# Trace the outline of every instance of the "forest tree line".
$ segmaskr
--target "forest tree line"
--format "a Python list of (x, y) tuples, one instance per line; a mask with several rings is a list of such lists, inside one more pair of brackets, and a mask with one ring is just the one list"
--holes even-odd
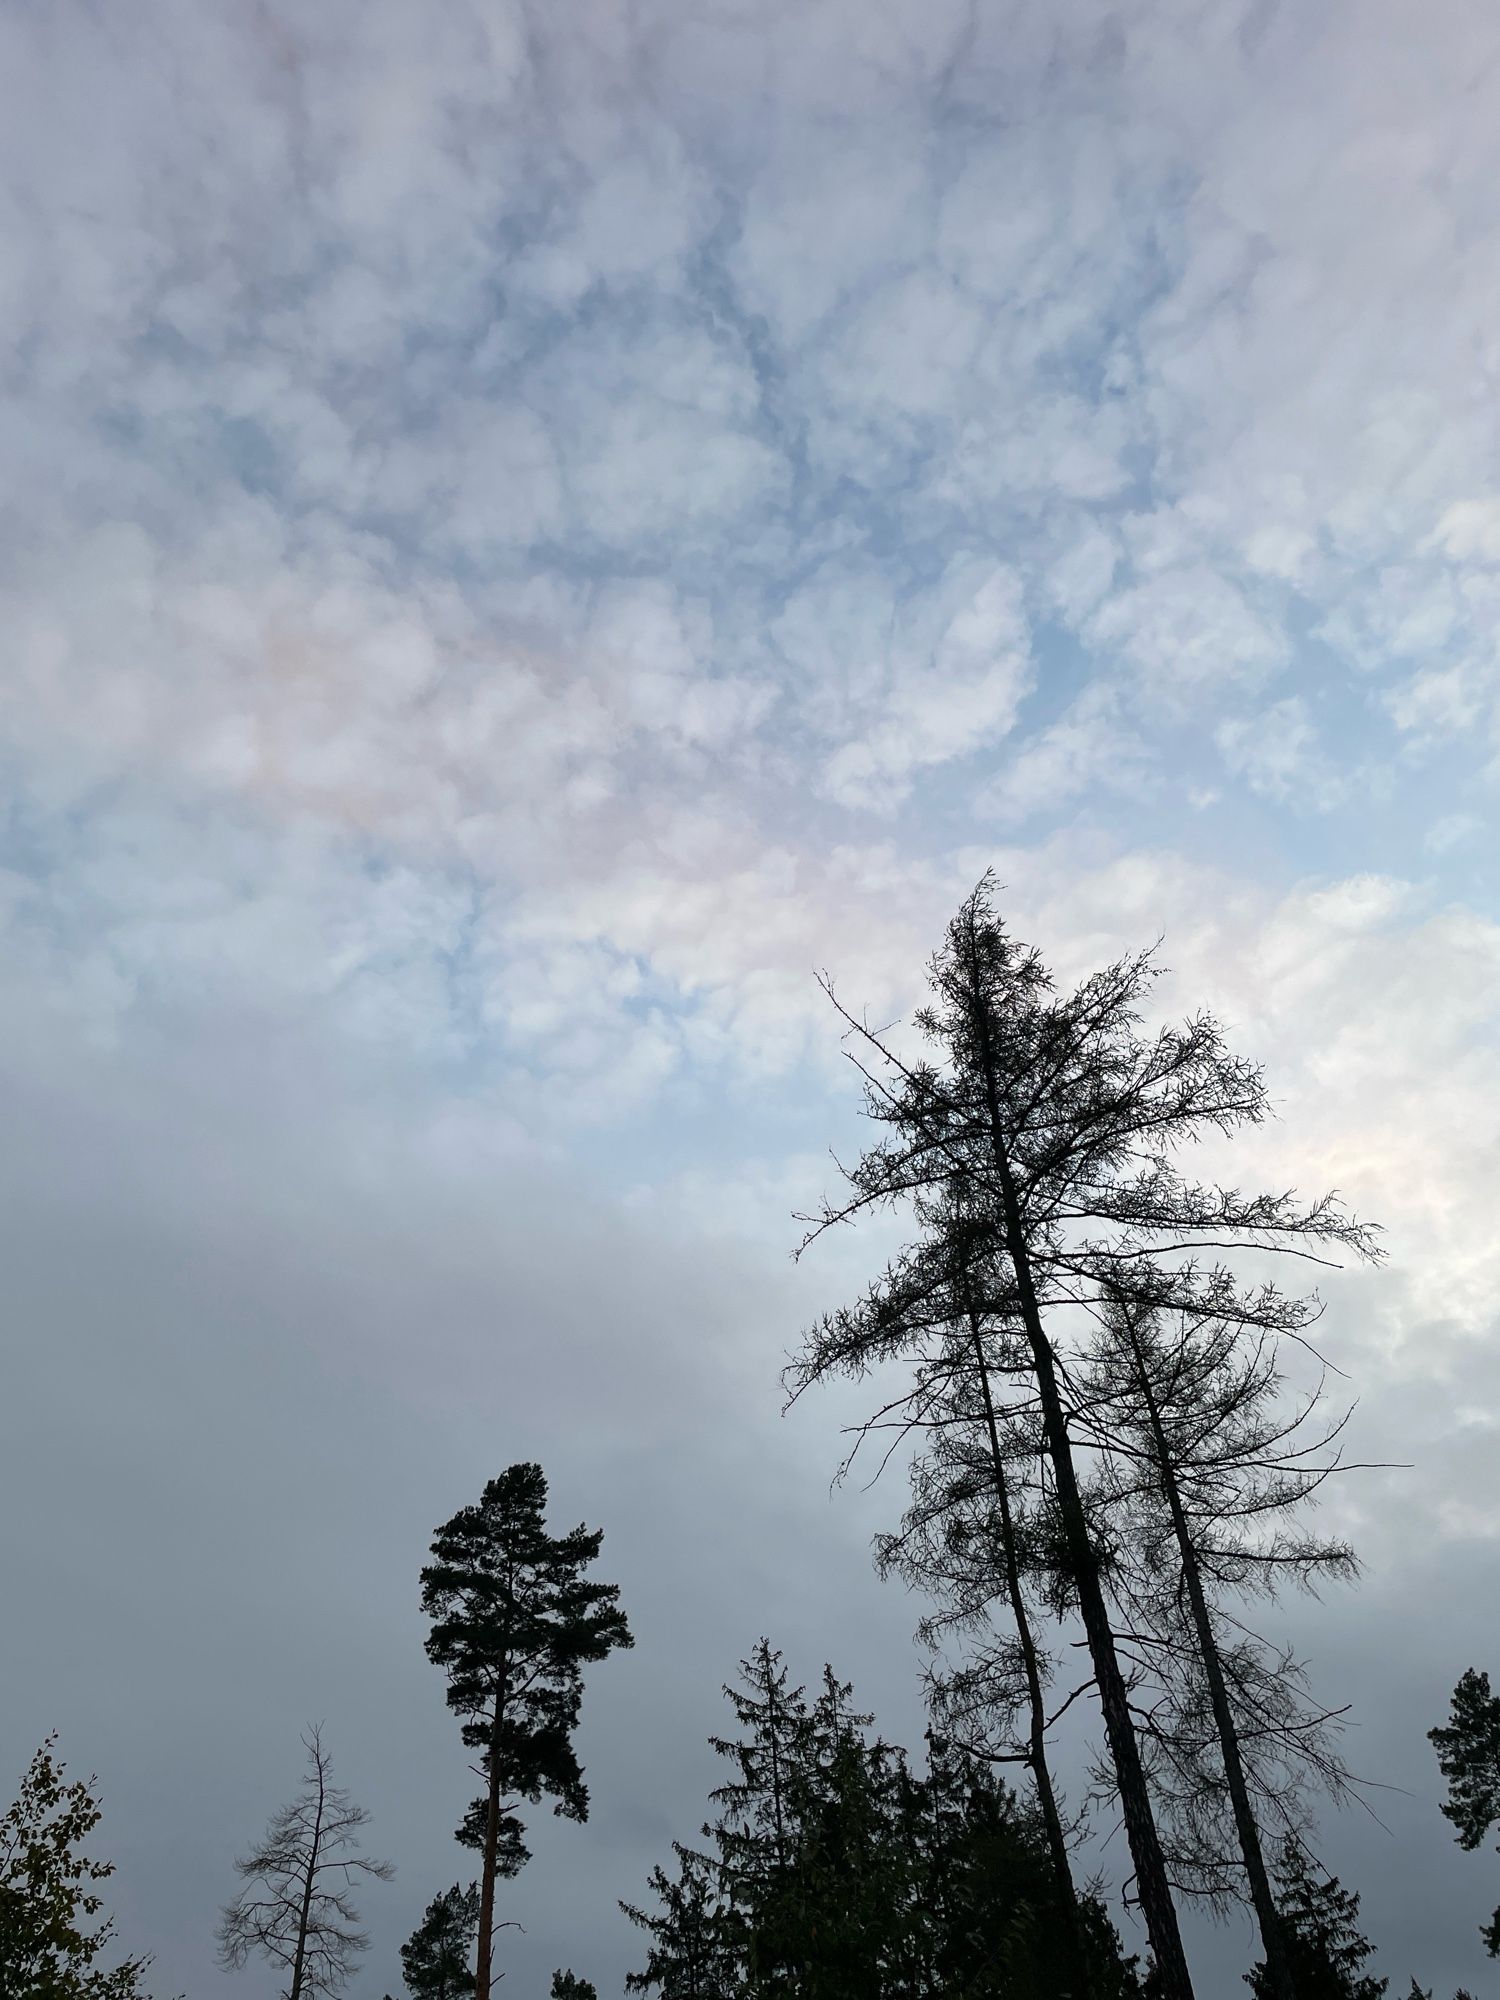
[[(838, 1377), (870, 1385), (871, 1407), (845, 1454), (901, 1463), (909, 1483), (904, 1514), (876, 1543), (877, 1567), (923, 1593), (930, 1729), (920, 1758), (882, 1739), (831, 1665), (810, 1697), (763, 1639), (727, 1689), (734, 1732), (712, 1742), (728, 1771), (700, 1831), (652, 1867), (640, 1901), (621, 1904), (643, 1938), (627, 1988), (667, 2000), (1193, 1999), (1179, 1912), (1248, 1910), (1259, 1950), (1246, 1978), (1258, 2000), (1378, 2000), (1358, 1903), (1316, 1860), (1318, 1806), (1358, 1795), (1341, 1751), (1341, 1719), (1275, 1630), (1278, 1598), (1356, 1575), (1356, 1553), (1311, 1518), (1325, 1484), (1353, 1469), (1316, 1345), (1320, 1300), (1284, 1275), (1379, 1254), (1378, 1235), (1330, 1193), (1307, 1198), (1194, 1178), (1191, 1149), (1266, 1120), (1267, 1085), (1207, 1014), (1149, 1027), (1154, 956), (1135, 954), (1060, 992), (1038, 954), (1009, 936), (984, 880), (950, 923), (909, 1036), (874, 1031), (828, 987), (877, 1135), (808, 1226), (804, 1246), (874, 1213), (902, 1219), (905, 1245), (861, 1295), (808, 1329), (785, 1372), (789, 1402)], [(532, 1805), (583, 1822), (590, 1800), (574, 1745), (587, 1669), (633, 1641), (617, 1587), (594, 1579), (601, 1531), (550, 1532), (541, 1467), (512, 1465), (437, 1531), (419, 1584), (428, 1648), (482, 1785), (456, 1828), (479, 1873), (436, 1892), (400, 1958), (410, 2000), (493, 2000)], [(264, 1958), (288, 2000), (336, 2000), (366, 1950), (360, 1893), (392, 1872), (363, 1848), (367, 1814), (335, 1780), (322, 1729), (309, 1731), (304, 1784), (244, 1857), (217, 1936), (226, 1968)], [(111, 1869), (82, 1855), (100, 1816), (91, 1785), (67, 1781), (49, 1738), (0, 1827), (0, 2000), (143, 2000), (146, 1959), (116, 1961), (99, 1886)], [(1470, 1668), (1433, 1740), (1459, 1845), (1477, 1848), (1500, 1822), (1500, 1697)], [(1119, 1827), (1130, 1864), (1120, 1895), (1145, 1928), (1145, 1954), (1125, 1950), (1101, 1882), (1080, 1874), (1083, 1840)], [(1083, 1708), (1098, 1723), (1092, 1778), (1072, 1800), (1058, 1775), (1058, 1724)], [(552, 2000), (597, 2000), (588, 1978), (559, 1967)], [(1500, 1957), (1500, 1909), (1481, 1934)]]

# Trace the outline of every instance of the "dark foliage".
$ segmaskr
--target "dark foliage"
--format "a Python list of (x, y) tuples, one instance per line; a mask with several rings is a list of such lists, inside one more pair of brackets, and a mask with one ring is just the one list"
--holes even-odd
[[(1289, 1838), (1282, 1846), (1276, 1870), (1278, 1901), (1297, 2000), (1380, 2000), (1389, 1983), (1361, 1970), (1374, 1949), (1358, 1929), (1359, 1894), (1344, 1889), (1335, 1878), (1319, 1878), (1299, 1842)], [(1258, 2000), (1268, 2000), (1271, 1991), (1264, 1962), (1245, 1976)]]
[[(703, 1829), (703, 1849), (677, 1848), (677, 1876), (654, 1870), (655, 1909), (623, 1908), (652, 1938), (646, 1965), (627, 1986), (679, 2000), (925, 2000), (940, 1995), (982, 2000), (1060, 2000), (1056, 1942), (1062, 1909), (1040, 1816), (982, 1764), (931, 1738), (926, 1771), (915, 1772), (903, 1752), (869, 1735), (869, 1718), (853, 1711), (850, 1689), (827, 1670), (816, 1700), (789, 1684), (779, 1655), (763, 1641), (728, 1692), (739, 1733), (714, 1742), (735, 1773), (715, 1795), (720, 1817)], [(1090, 1990), (1097, 2000), (1123, 2000), (1141, 1989), (1101, 1906), (1091, 1896), (1082, 1900)]]
[(463, 1742), (478, 1753), (485, 1790), (459, 1825), (458, 1838), (482, 1853), (476, 1982), (477, 2000), (487, 2000), (491, 1989), (495, 1882), (515, 1875), (528, 1857), (517, 1805), (550, 1796), (557, 1814), (580, 1821), (587, 1818), (588, 1796), (572, 1740), (579, 1719), (584, 1666), (633, 1643), (615, 1586), (587, 1580), (585, 1573), (599, 1555), (603, 1534), (581, 1527), (556, 1538), (544, 1526), (548, 1484), (539, 1465), (521, 1462), (487, 1484), (479, 1504), (461, 1509), (434, 1535), (431, 1563), (421, 1572), (422, 1608), (432, 1622), (425, 1650), (448, 1675), (447, 1704), (462, 1718)]
[(479, 1890), (476, 1882), (465, 1886), (456, 1884), (432, 1899), (421, 1922), (401, 1950), (404, 1985), (415, 2000), (461, 2000), (473, 1990), (474, 1978), (471, 1955), (479, 1919)]
[[(1457, 1830), (1455, 1837), (1465, 1851), (1476, 1849), (1500, 1819), (1500, 1697), (1492, 1696), (1488, 1674), (1469, 1669), (1461, 1677), (1452, 1696), (1449, 1724), (1429, 1730), (1450, 1795), (1440, 1808)], [(1481, 1933), (1490, 1956), (1500, 1956), (1500, 1912), (1498, 1908)]]

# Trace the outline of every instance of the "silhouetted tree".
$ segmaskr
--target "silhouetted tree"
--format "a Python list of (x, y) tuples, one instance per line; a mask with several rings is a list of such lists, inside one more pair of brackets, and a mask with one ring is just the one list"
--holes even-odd
[[(876, 1540), (876, 1567), (940, 1599), (944, 1609), (923, 1620), (918, 1635), (936, 1654), (950, 1635), (985, 1636), (981, 1656), (961, 1671), (938, 1674), (930, 1683), (941, 1724), (971, 1729), (980, 1698), (1011, 1740), (995, 1756), (1024, 1764), (1035, 1788), (1064, 1910), (1062, 1956), (1076, 1962), (1060, 1968), (1059, 1997), (1080, 1991), (1081, 1933), (1066, 1833), (1048, 1756), (1046, 1695), (1053, 1663), (1038, 1637), (1026, 1585), (1033, 1569), (1024, 1488), (1045, 1447), (1033, 1397), (1018, 1404), (1015, 1377), (1023, 1371), (1024, 1339), (1017, 1327), (981, 1309), (982, 1285), (969, 1266), (970, 1247), (983, 1236), (955, 1209), (933, 1239), (907, 1252), (859, 1304), (824, 1322), (822, 1345), (860, 1360), (899, 1349), (913, 1365), (913, 1387), (858, 1430), (853, 1456), (874, 1430), (921, 1431), (925, 1445), (910, 1467), (912, 1500), (899, 1533)], [(990, 1620), (997, 1601), (1007, 1610), (1015, 1639), (997, 1641)]]
[[(847, 1170), (850, 1195), (817, 1216), (812, 1234), (871, 1209), (905, 1204), (939, 1243), (952, 1217), (960, 1214), (971, 1239), (965, 1262), (987, 1289), (981, 1308), (1015, 1317), (1025, 1336), (1070, 1580), (1088, 1644), (1110, 1757), (1163, 2000), (1187, 2000), (1191, 1987), (1166, 1866), (1077, 1464), (1064, 1391), (1066, 1351), (1059, 1348), (1058, 1317), (1111, 1291), (1129, 1293), (1135, 1269), (1144, 1274), (1156, 1305), (1193, 1305), (1201, 1285), (1194, 1258), (1230, 1244), (1287, 1249), (1333, 1243), (1368, 1253), (1371, 1239), (1328, 1196), (1304, 1208), (1284, 1194), (1242, 1194), (1185, 1178), (1174, 1157), (1185, 1143), (1263, 1119), (1267, 1098), (1260, 1070), (1227, 1052), (1218, 1025), (1206, 1015), (1146, 1034), (1138, 1019), (1155, 974), (1149, 954), (1123, 959), (1059, 998), (1037, 953), (1012, 941), (995, 915), (988, 877), (961, 908), (929, 970), (932, 998), (915, 1020), (937, 1060), (908, 1059), (842, 1007), (866, 1082), (866, 1110), (891, 1134)], [(870, 1363), (835, 1321), (813, 1331), (790, 1375), (794, 1392), (825, 1373), (859, 1372)]]
[(577, 1976), (570, 1970), (555, 1970), (550, 1991), (550, 2000), (597, 2000), (597, 1990), (592, 1982)]
[(425, 1650), (448, 1675), (447, 1704), (462, 1717), (462, 1740), (479, 1753), (484, 1790), (459, 1827), (458, 1838), (482, 1853), (475, 2000), (490, 2000), (496, 1878), (514, 1876), (528, 1857), (516, 1805), (550, 1795), (558, 1815), (585, 1821), (589, 1798), (572, 1741), (580, 1713), (583, 1666), (634, 1642), (618, 1605), (619, 1587), (586, 1580), (585, 1572), (599, 1555), (603, 1533), (580, 1527), (556, 1538), (545, 1527), (547, 1483), (540, 1466), (521, 1462), (487, 1484), (479, 1504), (463, 1508), (438, 1530), (431, 1545), (432, 1562), (421, 1572), (422, 1607), (432, 1623)]
[[(925, 1775), (912, 1772), (902, 1752), (866, 1734), (870, 1719), (853, 1710), (851, 1689), (826, 1668), (816, 1701), (789, 1685), (778, 1654), (765, 1641), (743, 1666), (744, 1684), (728, 1691), (743, 1733), (714, 1743), (735, 1765), (736, 1777), (716, 1794), (725, 1811), (705, 1832), (706, 1852), (677, 1847), (679, 1878), (654, 1870), (655, 1911), (621, 1906), (653, 1939), (647, 1966), (626, 1981), (631, 1992), (658, 1991), (668, 2000), (882, 2000), (1057, 2000), (1057, 1932), (1062, 1910), (1039, 1815), (982, 1765), (934, 1738)], [(1099, 2000), (1122, 2000), (1140, 1990), (1102, 1908), (1090, 1897), (1083, 1901), (1086, 1964)]]
[(241, 1969), (254, 1951), (287, 1975), (286, 2000), (341, 1993), (367, 1943), (352, 1896), (360, 1879), (389, 1880), (394, 1871), (390, 1863), (373, 1860), (359, 1852), (359, 1833), (371, 1816), (332, 1781), (331, 1762), (316, 1726), (303, 1737), (309, 1763), (298, 1797), (275, 1813), (260, 1844), (234, 1866), (246, 1885), (224, 1909), (218, 1931), (220, 1961), (226, 1968)]
[[(1316, 1425), (1317, 1397), (1290, 1411), (1284, 1402), (1274, 1332), (1300, 1335), (1315, 1315), (1314, 1303), (1286, 1298), (1267, 1286), (1243, 1297), (1222, 1272), (1204, 1285), (1200, 1306), (1167, 1314), (1157, 1310), (1137, 1273), (1134, 1298), (1105, 1292), (1097, 1316), (1097, 1334), (1081, 1376), (1082, 1430), (1099, 1445), (1112, 1471), (1108, 1503), (1126, 1513), (1112, 1537), (1111, 1593), (1128, 1607), (1137, 1646), (1166, 1692), (1151, 1718), (1156, 1773), (1169, 1767), (1178, 1779), (1175, 1802), (1194, 1849), (1189, 1862), (1214, 1900), (1234, 1878), (1222, 1872), (1226, 1845), (1236, 1847), (1262, 1939), (1270, 1994), (1288, 2000), (1293, 1990), (1259, 1829), (1261, 1808), (1292, 1821), (1300, 1781), (1312, 1775), (1340, 1793), (1346, 1778), (1329, 1740), (1329, 1718), (1303, 1701), (1293, 1663), (1247, 1631), (1239, 1608), (1221, 1618), (1215, 1604), (1226, 1595), (1275, 1597), (1288, 1582), (1309, 1590), (1326, 1578), (1353, 1576), (1356, 1560), (1346, 1544), (1318, 1539), (1288, 1524), (1338, 1466), (1336, 1443), (1343, 1422)], [(1230, 1842), (1221, 1841), (1214, 1821), (1228, 1816)]]
[(96, 1886), (114, 1874), (114, 1864), (88, 1859), (78, 1848), (94, 1833), (103, 1815), (94, 1792), (95, 1778), (64, 1782), (65, 1765), (54, 1756), (55, 1735), (49, 1735), (30, 1762), (17, 1797), (0, 1820), (0, 2000), (145, 2000), (139, 1983), (150, 1957), (128, 1958), (108, 1969), (96, 1963), (115, 1941), (115, 1919), (100, 1916), (104, 1904)]
[[(1449, 1724), (1429, 1730), (1450, 1795), (1440, 1809), (1457, 1829), (1455, 1837), (1465, 1852), (1476, 1849), (1500, 1819), (1500, 1697), (1492, 1695), (1489, 1675), (1469, 1668), (1461, 1677), (1452, 1696)], [(1499, 1908), (1480, 1931), (1490, 1956), (1500, 1956), (1500, 1912)]]
[[(1297, 2000), (1380, 2000), (1390, 1983), (1361, 1970), (1374, 1949), (1358, 1930), (1359, 1894), (1344, 1890), (1335, 1878), (1317, 1876), (1299, 1842), (1290, 1837), (1282, 1844), (1276, 1870), (1278, 1906)], [(1272, 1991), (1264, 1961), (1244, 1976), (1258, 2000), (1267, 2000)]]
[(459, 2000), (473, 1991), (474, 1977), (471, 1954), (479, 1920), (479, 1885), (472, 1883), (466, 1886), (456, 1884), (436, 1896), (429, 1905), (420, 1924), (401, 1948), (403, 1980), (414, 2000)]
[(679, 1871), (674, 1879), (659, 1865), (652, 1868), (647, 1884), (657, 1903), (652, 1911), (622, 1901), (619, 1908), (652, 1939), (644, 1969), (626, 1975), (627, 1992), (658, 1991), (664, 2000), (730, 2000), (741, 1991), (730, 1925), (720, 1891), (720, 1870), (711, 1858), (674, 1842)]

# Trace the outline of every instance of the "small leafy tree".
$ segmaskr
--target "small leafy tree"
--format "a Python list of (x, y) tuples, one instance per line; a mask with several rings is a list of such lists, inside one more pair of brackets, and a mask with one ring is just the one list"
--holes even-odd
[(220, 1962), (228, 1969), (241, 1969), (254, 1952), (288, 1975), (284, 2000), (307, 2000), (341, 1993), (368, 1944), (352, 1896), (361, 1879), (389, 1880), (395, 1871), (389, 1862), (374, 1860), (359, 1852), (359, 1834), (371, 1816), (332, 1781), (330, 1758), (317, 1725), (304, 1736), (309, 1765), (298, 1796), (275, 1813), (259, 1846), (234, 1864), (245, 1885), (223, 1911), (218, 1933)]
[(30, 1763), (17, 1798), (0, 1820), (0, 2000), (144, 2000), (139, 1979), (151, 1960), (133, 1957), (107, 1969), (96, 1963), (115, 1941), (114, 1918), (99, 1918), (104, 1903), (95, 1886), (114, 1874), (114, 1864), (87, 1859), (78, 1849), (98, 1825), (103, 1814), (93, 1791), (94, 1779), (64, 1782), (65, 1765), (54, 1756), (55, 1735), (49, 1735)]
[(474, 1973), (470, 1960), (479, 1918), (479, 1891), (476, 1882), (466, 1887), (456, 1884), (432, 1899), (421, 1922), (401, 1950), (404, 1983), (414, 2000), (459, 2000), (473, 1989)]
[[(1466, 1852), (1477, 1848), (1500, 1818), (1500, 1697), (1492, 1696), (1489, 1675), (1470, 1668), (1462, 1675), (1453, 1693), (1449, 1724), (1429, 1731), (1450, 1796), (1440, 1809), (1457, 1829), (1456, 1840)], [(1500, 1912), (1498, 1908), (1481, 1933), (1490, 1956), (1500, 1956)]]
[[(1295, 1992), (1299, 2000), (1381, 2000), (1390, 1982), (1361, 1970), (1374, 1949), (1358, 1929), (1360, 1896), (1344, 1889), (1335, 1878), (1318, 1879), (1301, 1844), (1289, 1837), (1282, 1846), (1277, 1867), (1278, 1903)], [(1272, 1990), (1264, 1961), (1244, 1976), (1258, 2000), (1268, 2000)]]
[(487, 1484), (479, 1504), (465, 1507), (439, 1528), (431, 1546), (432, 1562), (421, 1572), (422, 1608), (433, 1623), (425, 1646), (430, 1659), (448, 1674), (447, 1704), (461, 1717), (463, 1742), (481, 1754), (476, 1769), (485, 1786), (458, 1829), (458, 1838), (482, 1853), (475, 2000), (489, 2000), (492, 1981), (496, 1878), (514, 1876), (529, 1857), (516, 1807), (522, 1801), (552, 1796), (558, 1816), (586, 1820), (589, 1797), (572, 1740), (580, 1715), (583, 1666), (633, 1643), (616, 1586), (587, 1580), (585, 1573), (599, 1555), (603, 1534), (581, 1526), (557, 1538), (545, 1529), (546, 1477), (535, 1463), (518, 1463)]

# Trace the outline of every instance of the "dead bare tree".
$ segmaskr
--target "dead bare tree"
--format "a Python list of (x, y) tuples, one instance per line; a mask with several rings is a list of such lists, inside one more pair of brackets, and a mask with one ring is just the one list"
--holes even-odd
[(341, 1993), (368, 1943), (353, 1898), (360, 1879), (390, 1880), (393, 1866), (359, 1853), (359, 1833), (371, 1816), (332, 1781), (330, 1758), (316, 1724), (303, 1737), (309, 1764), (297, 1797), (276, 1811), (259, 1845), (234, 1864), (245, 1885), (223, 1911), (218, 1931), (220, 1963), (227, 1969), (241, 1969), (253, 1952), (264, 1956), (288, 1977), (283, 2000), (307, 2000)]

